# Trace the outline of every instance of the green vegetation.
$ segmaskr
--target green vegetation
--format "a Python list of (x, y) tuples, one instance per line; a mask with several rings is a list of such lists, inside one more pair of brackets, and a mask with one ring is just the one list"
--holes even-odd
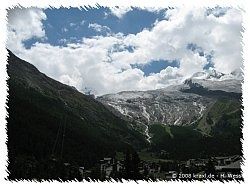
[[(239, 99), (231, 98), (222, 98), (217, 100), (205, 114), (204, 114), (197, 127), (202, 132), (210, 135), (212, 129), (215, 125), (222, 117), (223, 116), (227, 114), (231, 114), (233, 113), (241, 110), (241, 103)], [(238, 122), (241, 118), (242, 117), (238, 116), (234, 118), (239, 120), (232, 124), (234, 124), (237, 126), (238, 126), (242, 123)]]
[[(71, 87), (60, 83), (39, 72), (34, 66), (17, 58), (10, 51), (9, 63), (7, 68), (10, 78), (8, 82), (9, 88), (7, 128), (8, 140), (7, 144), (9, 161), (8, 169), (9, 173), (9, 179), (73, 179), (79, 177), (78, 167), (83, 166), (87, 169), (92, 169), (91, 178), (100, 177), (97, 161), (105, 157), (114, 157), (119, 160), (125, 160), (125, 170), (123, 177), (131, 179), (140, 179), (141, 177), (138, 172), (138, 165), (140, 161), (159, 162), (166, 169), (176, 169), (177, 161), (186, 160), (192, 158), (207, 158), (214, 156), (241, 155), (241, 145), (240, 140), (242, 136), (241, 129), (241, 103), (238, 95), (232, 93), (225, 97), (218, 97), (221, 93), (215, 92), (209, 93), (210, 98), (216, 96), (216, 102), (211, 105), (200, 120), (189, 126), (175, 126), (155, 124), (149, 126), (149, 132), (152, 137), (150, 146), (146, 143), (145, 136), (136, 131), (124, 120), (113, 114), (101, 103), (89, 96), (84, 95)], [(199, 94), (208, 92), (201, 88), (195, 92)]]
[[(223, 99), (219, 99), (213, 105), (205, 114), (202, 119), (192, 126), (173, 126), (157, 124), (151, 125), (149, 129), (150, 133), (153, 137), (151, 139), (152, 143), (150, 152), (158, 153), (162, 150), (166, 151), (168, 155), (164, 155), (170, 159), (185, 160), (191, 158), (208, 158), (212, 156), (241, 155), (241, 145), (240, 138), (242, 138), (242, 134), (241, 129), (242, 125), (241, 112), (241, 105), (239, 100), (235, 99)], [(203, 129), (204, 126), (207, 129)]]
[[(150, 126), (149, 130), (153, 136), (152, 139), (151, 151), (157, 153), (158, 153), (162, 150), (166, 151), (169, 154), (165, 156), (169, 158), (170, 159), (174, 159), (183, 160), (192, 157), (192, 155), (196, 155), (199, 149), (201, 149), (199, 145), (197, 148), (197, 140), (202, 138), (202, 134), (188, 126), (187, 127), (171, 126), (155, 124), (151, 126)], [(169, 131), (168, 133), (164, 127), (165, 126), (169, 127), (167, 128)]]
[[(167, 139), (165, 140), (171, 139), (171, 136), (169, 135), (173, 135), (172, 134), (170, 129), (171, 128), (166, 125), (164, 128), (164, 126), (165, 125), (158, 124), (154, 124), (150, 126), (149, 127), (149, 132), (153, 135), (151, 139), (152, 142), (155, 143), (160, 143), (161, 141)], [(167, 128), (165, 128), (165, 127), (169, 127)]]
[[(115, 116), (100, 103), (88, 96), (82, 94), (73, 88), (60, 83), (49, 78), (40, 72), (33, 66), (17, 58), (10, 52), (8, 68), (8, 73), (10, 77), (8, 81), (9, 88), (8, 109), (9, 116), (7, 120), (8, 147), (9, 165), (8, 167), (10, 179), (33, 178), (48, 178), (47, 171), (45, 165), (52, 159), (58, 161), (57, 164), (69, 163), (75, 166), (83, 166), (86, 168), (90, 168), (103, 157), (115, 155), (115, 151), (126, 151), (127, 148), (135, 148), (144, 147), (146, 143), (143, 136), (139, 133), (131, 130), (125, 121)], [(55, 177), (56, 175), (52, 173), (50, 177)], [(28, 165), (31, 170), (26, 170)], [(61, 167), (58, 171), (64, 171)]]

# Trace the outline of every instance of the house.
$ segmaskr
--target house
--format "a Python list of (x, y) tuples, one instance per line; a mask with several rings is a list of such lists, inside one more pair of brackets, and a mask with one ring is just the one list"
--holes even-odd
[(83, 167), (79, 167), (79, 171), (82, 177), (84, 178), (85, 173), (83, 172), (85, 172), (85, 168)]
[(113, 158), (105, 158), (102, 160), (100, 160), (100, 169), (102, 177), (108, 178), (110, 177), (112, 172), (115, 171), (115, 172), (119, 172), (123, 170), (123, 164), (119, 161), (117, 161)]
[(124, 168), (122, 163), (119, 161), (117, 161), (116, 166), (116, 170), (117, 172), (121, 172)]
[(223, 166), (228, 165), (235, 161), (239, 160), (242, 158), (238, 155), (233, 155), (235, 156), (220, 157), (214, 157), (213, 159), (216, 163), (217, 166)]
[(220, 174), (236, 173), (240, 173), (241, 169), (242, 158), (240, 156), (236, 155), (235, 156), (223, 157), (215, 157), (215, 170)]
[(153, 174), (160, 173), (161, 167), (160, 169), (160, 165), (155, 163), (151, 163), (149, 166), (149, 173), (155, 173)]
[(206, 164), (208, 160), (206, 159), (190, 159), (186, 162), (186, 166), (184, 166), (188, 168), (192, 166), (200, 167), (204, 167)]
[(151, 176), (155, 178), (157, 178), (160, 173), (161, 169), (160, 165), (154, 162), (148, 162), (142, 161), (140, 164), (139, 168), (139, 172), (142, 174), (146, 171), (145, 170), (147, 171), (149, 176)]
[(230, 163), (231, 160), (230, 157), (214, 157), (213, 159), (215, 162), (216, 166), (223, 166)]

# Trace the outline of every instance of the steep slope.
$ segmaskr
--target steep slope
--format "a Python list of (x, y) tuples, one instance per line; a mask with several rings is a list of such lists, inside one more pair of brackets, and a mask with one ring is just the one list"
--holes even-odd
[(147, 135), (147, 126), (151, 124), (158, 123), (169, 125), (189, 125), (193, 123), (202, 116), (204, 111), (215, 100), (195, 94), (182, 92), (178, 90), (172, 90), (169, 88), (164, 89), (140, 92), (130, 91), (107, 95), (97, 98), (99, 100), (115, 109), (125, 116), (129, 120), (137, 125), (136, 129), (139, 130)]
[(191, 76), (191, 79), (199, 79), (215, 81), (232, 80), (243, 80), (243, 74), (241, 69), (239, 68), (235, 69), (235, 70), (228, 74), (226, 74), (219, 72), (212, 68), (210, 68), (210, 69), (195, 73)]
[(89, 168), (102, 158), (106, 156), (110, 156), (114, 155), (115, 151), (123, 151), (128, 147), (132, 147), (137, 148), (145, 146), (145, 141), (143, 136), (139, 133), (133, 130), (129, 129), (131, 127), (126, 122), (113, 114), (103, 105), (94, 99), (79, 92), (72, 87), (60, 83), (39, 72), (34, 66), (20, 59), (9, 51), (8, 65), (7, 69), (9, 77), (8, 83), (9, 87), (8, 112), (9, 115), (7, 124), (9, 165), (10, 178), (50, 178), (54, 176), (48, 172), (47, 163), (51, 158), (84, 167)]
[[(241, 108), (240, 104), (241, 94), (241, 79), (232, 79), (234, 77), (219, 73), (213, 72), (209, 74), (201, 72), (196, 74), (189, 79), (185, 80), (183, 84), (170, 86), (162, 89), (147, 91), (126, 91), (115, 94), (110, 94), (98, 97), (98, 100), (111, 108), (122, 116), (135, 124), (134, 128), (145, 134), (149, 141), (150, 137), (148, 131), (148, 125), (155, 124), (187, 126), (193, 125), (199, 121), (220, 99), (227, 99), (228, 102), (236, 103), (237, 110)], [(205, 124), (199, 126), (199, 128), (207, 134), (208, 134), (211, 129), (211, 125)], [(222, 77), (227, 78), (231, 78), (229, 79), (222, 79)]]
[[(98, 99), (118, 113), (123, 117), (135, 124), (134, 128), (146, 135), (150, 144), (148, 151), (159, 154), (161, 158), (186, 160), (190, 158), (207, 158), (214, 156), (241, 155), (241, 148), (240, 138), (242, 137), (241, 126), (242, 126), (241, 111), (242, 107), (241, 102), (241, 80), (240, 73), (236, 71), (228, 75), (218, 73), (214, 72), (208, 74), (204, 72), (197, 73), (192, 77), (184, 81), (183, 84), (170, 86), (163, 89), (148, 91), (129, 91), (106, 95), (99, 97)], [(163, 149), (166, 155), (161, 155)]]
[(207, 109), (201, 119), (194, 124), (189, 126), (172, 126), (160, 124), (155, 124), (149, 125), (149, 132), (151, 135), (151, 146), (150, 152), (159, 153), (163, 150), (165, 150), (167, 155), (161, 157), (165, 158), (184, 159), (184, 160), (192, 158), (208, 158), (212, 156), (219, 156), (242, 155), (242, 148), (240, 140), (242, 137), (242, 120), (241, 103), (239, 100), (227, 98), (220, 98), (216, 100), (216, 102)]
[[(185, 83), (188, 87), (188, 89), (203, 89), (204, 91), (204, 93), (202, 94), (211, 93), (212, 95), (213, 91), (215, 94), (216, 90), (218, 92), (224, 93), (226, 95), (230, 93), (240, 94), (241, 92), (241, 80), (230, 79), (224, 80), (214, 80), (200, 79), (193, 78), (185, 80), (184, 85)], [(222, 95), (221, 93), (220, 95)]]

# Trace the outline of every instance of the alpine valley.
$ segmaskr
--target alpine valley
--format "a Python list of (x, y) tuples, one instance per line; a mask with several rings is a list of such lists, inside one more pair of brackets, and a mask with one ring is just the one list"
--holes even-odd
[(172, 85), (162, 89), (147, 91), (126, 91), (115, 94), (109, 94), (96, 98), (111, 109), (110, 110), (125, 120), (129, 122), (132, 127), (145, 135), (145, 139), (150, 143), (149, 150), (155, 153), (160, 153), (162, 150), (167, 152), (168, 158), (183, 159), (195, 157), (208, 157), (218, 155), (229, 155), (241, 153), (241, 145), (240, 140), (241, 136), (241, 126), (242, 122), (241, 117), (242, 112), (241, 97), (241, 83), (243, 79), (241, 71), (237, 70), (227, 75), (209, 69), (208, 71), (195, 73), (191, 78), (187, 79), (180, 85)]
[[(60, 170), (55, 171), (57, 167), (51, 168), (52, 163), (60, 169), (60, 163), (73, 164), (78, 167), (82, 166), (86, 169), (91, 169), (91, 177), (99, 176), (94, 174), (97, 162), (106, 157), (118, 158), (128, 151), (138, 153), (139, 159), (147, 161), (164, 161), (168, 160), (183, 161), (193, 158), (209, 158), (215, 156), (221, 156), (242, 155), (241, 139), (242, 135), (241, 131), (242, 123), (241, 84), (243, 80), (241, 70), (236, 70), (228, 75), (211, 70), (195, 73), (191, 78), (184, 80), (182, 84), (169, 86), (161, 89), (145, 91), (127, 91), (95, 97), (81, 93), (71, 86), (66, 85), (52, 79), (40, 72), (32, 65), (20, 59), (9, 51), (7, 71), (9, 76), (8, 83), (9, 88), (7, 125), (9, 166), (9, 178), (16, 179), (28, 178), (53, 179), (59, 177), (75, 178), (77, 175), (63, 175), (64, 171)], [(61, 161), (56, 163), (52, 161)]]

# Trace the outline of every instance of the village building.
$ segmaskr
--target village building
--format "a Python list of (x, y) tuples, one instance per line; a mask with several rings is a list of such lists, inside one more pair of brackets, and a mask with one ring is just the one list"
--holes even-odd
[(109, 178), (111, 177), (111, 173), (114, 172), (119, 172), (123, 170), (124, 168), (122, 163), (113, 158), (105, 158), (102, 160), (100, 160), (100, 168), (101, 176), (104, 178)]
[(240, 174), (241, 172), (241, 168), (242, 158), (240, 156), (236, 155), (235, 156), (223, 157), (215, 157), (214, 159), (216, 163), (215, 168), (215, 169), (217, 173), (222, 175), (223, 178), (223, 175), (234, 174)]

